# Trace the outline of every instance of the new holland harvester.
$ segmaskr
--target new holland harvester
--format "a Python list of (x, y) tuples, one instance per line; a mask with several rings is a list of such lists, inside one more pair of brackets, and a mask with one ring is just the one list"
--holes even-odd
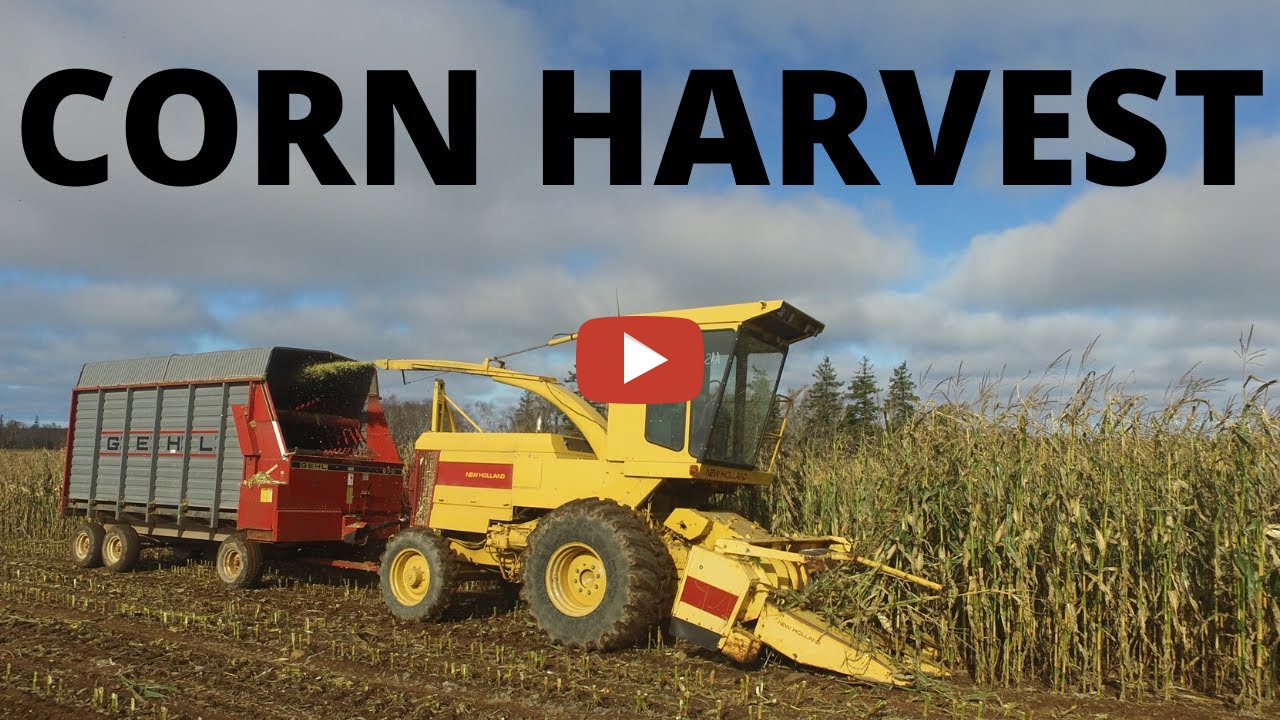
[[(81, 518), (69, 548), (76, 565), (129, 571), (144, 544), (217, 549), (215, 568), (224, 583), (236, 589), (256, 583), (266, 559), (295, 559), (378, 572), (384, 602), (398, 619), (425, 620), (439, 617), (463, 582), (488, 577), (519, 583), (532, 615), (547, 635), (566, 645), (606, 651), (636, 644), (662, 624), (675, 636), (750, 663), (766, 645), (798, 662), (874, 682), (905, 685), (911, 678), (891, 657), (807, 611), (783, 606), (779, 594), (803, 589), (814, 574), (850, 561), (937, 591), (940, 585), (853, 554), (847, 539), (828, 536), (778, 536), (736, 514), (705, 509), (712, 496), (743, 486), (768, 485), (785, 422), (777, 423), (776, 389), (789, 345), (821, 333), (824, 325), (781, 300), (654, 313), (692, 320), (703, 332), (705, 359), (701, 393), (689, 402), (650, 405), (612, 404), (605, 415), (554, 378), (519, 372), (492, 358), (480, 363), (417, 359), (377, 360), (379, 369), (477, 375), (539, 395), (570, 419), (576, 434), (483, 432), (445, 392), (444, 381), (436, 379), (430, 429), (417, 439), (405, 479), (382, 412), (374, 369), (327, 352), (274, 348), (87, 364), (73, 393), (63, 497), (63, 514)], [(907, 671), (945, 675), (926, 652)], [(551, 339), (548, 346), (575, 340), (570, 335)]]
[[(847, 539), (828, 536), (780, 537), (736, 514), (701, 510), (713, 495), (738, 486), (768, 484), (780, 434), (769, 428), (779, 380), (789, 345), (821, 333), (824, 325), (783, 301), (764, 301), (653, 314), (692, 320), (703, 330), (705, 358), (702, 392), (689, 402), (657, 405), (611, 404), (605, 415), (554, 378), (516, 372), (491, 359), (479, 364), (434, 360), (378, 360), (381, 369), (478, 375), (538, 394), (570, 419), (578, 435), (484, 432), (472, 423), (471, 432), (459, 432), (454, 417), (471, 422), (437, 379), (431, 428), (416, 441), (407, 488), (410, 505), (407, 525), (391, 538), (382, 557), (380, 576), (384, 600), (399, 619), (438, 617), (469, 570), (486, 567), (523, 586), (522, 594), (539, 626), (559, 643), (605, 651), (634, 644), (665, 620), (673, 635), (748, 663), (767, 645), (798, 662), (881, 683), (908, 683), (892, 659), (808, 611), (784, 608), (775, 598), (780, 591), (802, 589), (814, 573), (850, 561), (940, 591), (940, 585), (852, 554)], [(945, 672), (927, 659), (914, 669), (931, 675)], [(549, 345), (572, 341), (571, 335), (554, 338)]]

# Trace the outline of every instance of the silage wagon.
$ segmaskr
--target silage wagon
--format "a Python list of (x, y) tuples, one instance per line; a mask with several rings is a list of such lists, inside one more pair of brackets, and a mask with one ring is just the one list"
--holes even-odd
[(232, 588), (257, 583), (266, 558), (302, 555), (327, 564), (375, 570), (374, 553), (399, 526), (404, 511), (402, 465), (384, 418), (374, 367), (323, 351), (273, 347), (87, 363), (72, 394), (62, 501), (63, 515), (82, 519), (71, 540), (72, 560), (84, 568), (101, 564), (118, 573), (133, 568), (144, 545), (170, 545), (201, 552), (217, 546), (215, 565), (220, 579)]

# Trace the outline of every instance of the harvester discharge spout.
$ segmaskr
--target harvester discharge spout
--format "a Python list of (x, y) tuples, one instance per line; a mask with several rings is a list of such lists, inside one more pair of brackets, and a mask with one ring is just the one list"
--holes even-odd
[[(736, 514), (677, 509), (666, 520), (665, 527), (689, 545), (673, 609), (671, 627), (673, 635), (724, 654), (739, 662), (752, 662), (765, 645), (799, 663), (836, 672), (862, 681), (902, 686), (912, 683), (912, 675), (904, 670), (903, 664), (872, 644), (826, 622), (818, 613), (784, 606), (779, 597), (782, 592), (803, 590), (813, 574), (846, 562), (853, 562), (939, 592), (942, 588), (939, 584), (855, 555), (845, 539), (831, 536), (778, 537)], [(925, 656), (920, 658), (908, 669), (924, 675), (945, 676), (948, 671)]]

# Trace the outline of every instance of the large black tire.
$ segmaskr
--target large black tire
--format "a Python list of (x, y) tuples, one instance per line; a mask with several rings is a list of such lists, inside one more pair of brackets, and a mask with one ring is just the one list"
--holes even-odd
[(102, 563), (110, 571), (119, 573), (128, 572), (136, 566), (141, 550), (141, 541), (139, 535), (133, 527), (127, 525), (113, 524), (106, 530), (102, 547)]
[(216, 571), (221, 581), (230, 589), (243, 589), (253, 587), (259, 583), (264, 569), (262, 549), (259, 543), (249, 540), (243, 534), (237, 533), (226, 538), (219, 547), (215, 562)]
[(93, 568), (102, 565), (102, 549), (105, 532), (103, 527), (100, 523), (90, 520), (85, 520), (80, 523), (71, 534), (70, 543), (70, 551), (72, 562), (77, 566), (83, 568)]
[(529, 537), (529, 546), (525, 554), (523, 597), (538, 625), (556, 641), (569, 646), (600, 650), (613, 650), (637, 644), (662, 620), (672, 605), (674, 591), (672, 558), (654, 530), (634, 511), (611, 500), (583, 499), (570, 502), (543, 517)]
[(438, 618), (453, 598), (458, 586), (462, 563), (445, 539), (436, 532), (417, 528), (410, 528), (398, 532), (387, 544), (382, 556), (379, 571), (380, 588), (384, 602), (395, 617), (404, 620), (429, 620)]

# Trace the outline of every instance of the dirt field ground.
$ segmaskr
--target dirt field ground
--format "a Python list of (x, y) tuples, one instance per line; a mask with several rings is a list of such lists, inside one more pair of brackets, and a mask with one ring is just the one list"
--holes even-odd
[(1029, 690), (984, 690), (959, 679), (933, 688), (895, 691), (856, 685), (770, 659), (747, 669), (693, 647), (661, 645), (604, 655), (570, 651), (553, 646), (501, 589), (477, 588), (463, 597), (446, 620), (436, 624), (396, 623), (383, 609), (372, 576), (287, 569), (268, 574), (264, 589), (236, 593), (220, 587), (208, 562), (180, 563), (165, 551), (145, 551), (140, 569), (125, 575), (75, 569), (67, 559), (63, 542), (7, 542), (0, 547), (0, 707), (5, 718), (75, 718), (91, 712), (115, 717), (196, 718), (513, 718), (653, 717), (658, 718), (1077, 718), (1210, 719), (1242, 716), (1216, 699), (1184, 696), (1165, 701), (1122, 702), (1113, 698), (1063, 696)]

